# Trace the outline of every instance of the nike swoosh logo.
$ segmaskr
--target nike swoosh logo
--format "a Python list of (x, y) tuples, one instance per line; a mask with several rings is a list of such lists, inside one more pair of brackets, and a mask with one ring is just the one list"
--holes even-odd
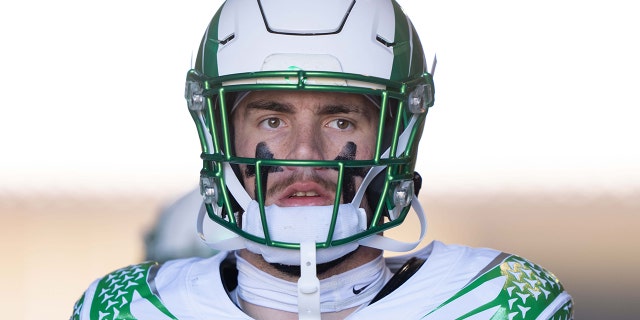
[(352, 289), (353, 294), (357, 295), (359, 294), (369, 286), (371, 284), (368, 284), (358, 289), (355, 288), (355, 285)]

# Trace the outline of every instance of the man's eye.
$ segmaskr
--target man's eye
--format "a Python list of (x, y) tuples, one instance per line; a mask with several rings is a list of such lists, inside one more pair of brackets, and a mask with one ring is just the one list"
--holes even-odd
[(352, 122), (349, 121), (344, 119), (338, 119), (331, 121), (328, 125), (329, 127), (338, 129), (343, 130), (345, 130), (350, 128), (353, 126)]
[(278, 118), (269, 118), (262, 121), (262, 125), (267, 127), (273, 129), (280, 127), (282, 124), (281, 120)]

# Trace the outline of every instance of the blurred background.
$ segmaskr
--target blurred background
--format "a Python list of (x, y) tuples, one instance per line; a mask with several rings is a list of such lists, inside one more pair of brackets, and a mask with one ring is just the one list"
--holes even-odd
[[(494, 248), (522, 255), (554, 272), (575, 299), (576, 319), (635, 319), (639, 313), (640, 213), (640, 99), (637, 94), (640, 83), (637, 10), (631, 1), (485, 1), (399, 0), (412, 19), (425, 45), (439, 55), (436, 73), (436, 106), (431, 110), (421, 145), (419, 170), (424, 180), (421, 196), (429, 222), (428, 239)], [(184, 80), (193, 51), (220, 1), (175, 1), (117, 0), (106, 2), (65, 0), (57, 1), (30, 0), (0, 3), (0, 215), (0, 298), (5, 319), (67, 319), (77, 298), (97, 276), (144, 259), (144, 236), (158, 220), (158, 212), (196, 186), (200, 166), (197, 136), (183, 98)], [(397, 235), (412, 233), (415, 223), (408, 222)]]

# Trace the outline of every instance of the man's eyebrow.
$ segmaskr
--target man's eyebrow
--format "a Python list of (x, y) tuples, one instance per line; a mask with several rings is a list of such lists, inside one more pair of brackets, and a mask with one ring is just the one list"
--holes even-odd
[(246, 106), (245, 112), (249, 112), (252, 110), (262, 110), (278, 112), (283, 113), (293, 113), (294, 111), (293, 106), (289, 104), (279, 102), (270, 100), (258, 100), (256, 101), (249, 102)]
[[(322, 105), (317, 108), (315, 112), (318, 115), (356, 114), (360, 114), (368, 118), (369, 118), (375, 114), (375, 112), (370, 112), (369, 108), (355, 104), (332, 104)], [(244, 113), (247, 114), (255, 110), (262, 110), (288, 114), (292, 114), (297, 112), (292, 104), (271, 100), (256, 100), (246, 104)]]
[(316, 114), (321, 115), (346, 114), (351, 113), (363, 113), (362, 108), (358, 106), (354, 105), (331, 104), (333, 105), (323, 105), (317, 110)]

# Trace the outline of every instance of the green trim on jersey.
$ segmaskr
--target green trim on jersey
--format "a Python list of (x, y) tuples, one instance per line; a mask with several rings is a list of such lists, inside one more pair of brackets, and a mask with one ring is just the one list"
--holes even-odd
[[(551, 302), (564, 292), (563, 288), (558, 279), (550, 272), (518, 256), (510, 256), (500, 263), (468, 284), (454, 296), (442, 304), (432, 312), (439, 309), (448, 304), (453, 302), (488, 281), (500, 277), (506, 277), (504, 285), (497, 297), (488, 303), (477, 308), (457, 319), (464, 319), (493, 308), (499, 307), (496, 313), (492, 316), (490, 320), (512, 320), (535, 319), (549, 306)], [(572, 319), (573, 312), (571, 299), (556, 311), (549, 319)]]
[[(100, 280), (94, 293), (90, 313), (90, 319), (112, 320), (119, 319), (135, 319), (130, 310), (134, 294), (137, 293), (142, 299), (146, 300), (169, 318), (177, 320), (163, 304), (159, 297), (152, 292), (152, 288), (148, 281), (150, 272), (159, 266), (157, 262), (146, 262), (141, 264), (128, 266), (115, 271), (109, 274)], [(76, 304), (72, 320), (79, 319), (79, 312), (82, 307), (84, 296)]]

